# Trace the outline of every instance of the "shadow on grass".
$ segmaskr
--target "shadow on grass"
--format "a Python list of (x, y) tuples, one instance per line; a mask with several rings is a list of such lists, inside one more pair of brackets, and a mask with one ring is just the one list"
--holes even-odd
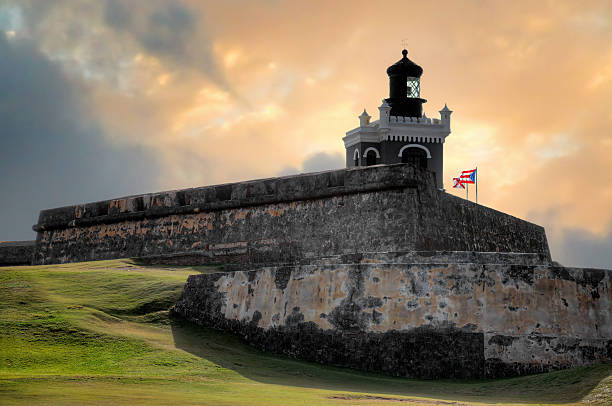
[(508, 379), (468, 381), (440, 380), (423, 380), (399, 378), (294, 360), (281, 356), (267, 354), (249, 346), (242, 340), (232, 334), (198, 326), (174, 316), (170, 322), (176, 347), (228, 369), (232, 370), (247, 378), (261, 383), (338, 391), (362, 392), (422, 397), (459, 401), (478, 401), (485, 402), (498, 401), (532, 403), (568, 403), (579, 402), (597, 386), (601, 381), (612, 374), (612, 363)]

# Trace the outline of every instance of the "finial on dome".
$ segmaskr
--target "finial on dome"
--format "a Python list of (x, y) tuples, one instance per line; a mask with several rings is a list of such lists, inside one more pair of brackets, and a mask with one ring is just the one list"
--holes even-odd
[[(408, 51), (403, 48), (402, 53), (403, 57), (398, 61), (394, 64), (387, 68), (387, 73), (390, 77), (396, 75), (401, 77), (400, 81), (405, 85), (406, 80), (406, 76), (420, 78), (423, 72), (422, 68), (414, 63), (414, 62), (407, 58)], [(401, 93), (405, 95), (406, 91), (402, 89)]]

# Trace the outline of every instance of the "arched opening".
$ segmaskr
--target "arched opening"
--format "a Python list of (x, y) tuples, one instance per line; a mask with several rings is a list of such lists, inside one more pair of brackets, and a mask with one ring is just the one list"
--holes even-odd
[(427, 169), (427, 152), (420, 148), (414, 147), (410, 147), (403, 150), (401, 157), (401, 162), (404, 163), (410, 164), (418, 168)]
[(377, 161), (376, 152), (372, 150), (369, 150), (366, 156), (366, 165), (369, 166), (376, 165), (377, 163)]
[(372, 147), (368, 147), (364, 152), (362, 156), (362, 160), (365, 159), (365, 162), (366, 166), (376, 165), (378, 163), (376, 159), (380, 159), (380, 154), (376, 148)]
[(357, 149), (355, 149), (353, 156), (354, 162), (354, 166), (356, 167), (360, 166), (359, 157), (359, 150)]

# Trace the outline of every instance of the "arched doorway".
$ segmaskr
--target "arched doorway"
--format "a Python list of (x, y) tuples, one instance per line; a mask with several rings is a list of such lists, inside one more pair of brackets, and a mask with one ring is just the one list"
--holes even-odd
[(410, 164), (418, 168), (427, 169), (427, 152), (423, 149), (415, 147), (408, 147), (410, 148), (405, 148), (402, 152), (401, 158), (401, 162), (404, 163)]

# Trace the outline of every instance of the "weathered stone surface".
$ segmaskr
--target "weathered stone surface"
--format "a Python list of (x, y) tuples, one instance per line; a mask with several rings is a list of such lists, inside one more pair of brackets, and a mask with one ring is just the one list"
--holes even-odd
[(341, 170), (129, 197), (107, 201), (42, 211), (36, 228), (38, 235), (34, 263), (42, 264), (128, 257), (148, 258), (157, 262), (262, 264), (293, 263), (324, 256), (390, 251), (467, 251), (532, 253), (550, 259), (544, 228), (436, 190), (431, 173), (406, 165), (393, 165)]
[(612, 359), (611, 271), (559, 267), (552, 264), (544, 228), (436, 190), (433, 174), (402, 164), (331, 171), (135, 196), (42, 211), (39, 218), (34, 262), (42, 264), (129, 257), (137, 257), (154, 262), (193, 264), (220, 263), (239, 272), (191, 276), (174, 311), (195, 323), (233, 331), (261, 349), (307, 360), (404, 376), (431, 378), (472, 378), (505, 376), (544, 371)]
[(0, 243), (0, 266), (11, 265), (31, 265), (34, 253), (35, 245), (35, 241), (5, 241)]
[[(261, 268), (256, 271), (190, 276), (174, 312), (196, 323), (232, 331), (263, 350), (286, 354), (295, 358), (404, 376), (428, 378), (468, 378), (508, 376), (577, 366), (612, 359), (612, 293), (609, 288), (612, 277), (612, 271), (553, 267), (547, 263), (508, 263), (510, 254), (498, 254), (501, 263), (496, 263), (494, 254), (445, 253), (440, 259), (467, 258), (480, 259), (484, 262), (419, 263), (381, 262), (381, 259), (405, 259), (405, 253), (365, 254), (352, 264), (319, 264)], [(517, 262), (525, 262), (525, 258), (518, 255)]]

